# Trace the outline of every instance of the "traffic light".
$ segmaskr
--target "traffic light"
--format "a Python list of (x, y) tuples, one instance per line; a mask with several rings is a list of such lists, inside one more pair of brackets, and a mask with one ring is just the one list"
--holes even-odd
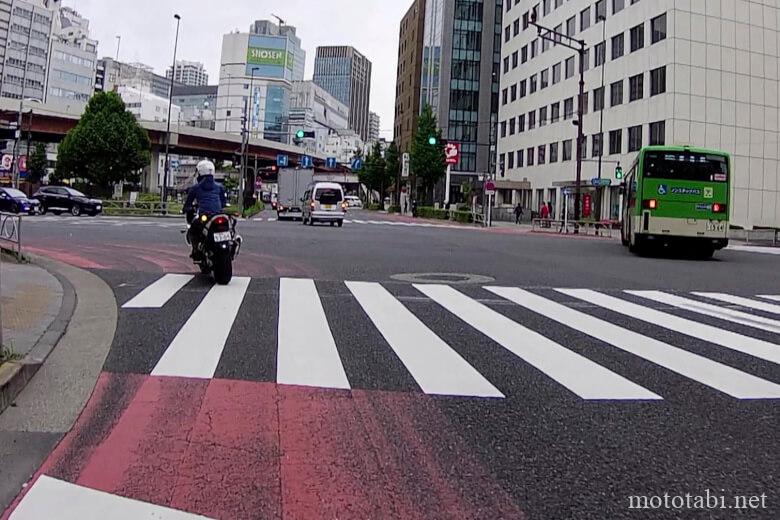
[(623, 178), (623, 172), (622, 167), (618, 165), (615, 170), (615, 176), (617, 180), (622, 180)]
[(307, 138), (314, 139), (315, 137), (315, 133), (314, 131), (310, 131), (298, 130), (296, 133), (296, 138), (298, 139), (302, 139)]
[(304, 137), (305, 132), (302, 130), (298, 130), (296, 134), (296, 138), (301, 139), (305, 138)]
[(437, 144), (438, 140), (436, 136), (430, 136), (428, 140), (429, 145), (433, 146)]

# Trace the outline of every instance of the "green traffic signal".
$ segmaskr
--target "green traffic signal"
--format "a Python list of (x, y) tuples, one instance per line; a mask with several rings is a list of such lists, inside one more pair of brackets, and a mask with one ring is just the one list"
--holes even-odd
[(435, 136), (431, 136), (428, 141), (429, 145), (433, 145), (432, 146), (437, 144), (437, 139)]
[(617, 180), (623, 179), (623, 172), (622, 167), (618, 166), (615, 170), (615, 176)]
[(305, 134), (303, 130), (298, 130), (296, 134), (296, 137), (299, 139), (303, 139)]

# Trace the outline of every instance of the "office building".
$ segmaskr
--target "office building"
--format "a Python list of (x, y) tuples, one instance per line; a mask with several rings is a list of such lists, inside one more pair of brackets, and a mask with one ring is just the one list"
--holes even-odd
[[(402, 153), (410, 150), (417, 117), (427, 104), (431, 106), (445, 139), (461, 144), (460, 162), (454, 166), (449, 201), (459, 201), (461, 184), (466, 183), (476, 185), (479, 178), (494, 170), (495, 124), (498, 112), (498, 71), (500, 63), (500, 35), (502, 24), (503, 0), (475, 1), (415, 0), (401, 23), (398, 77), (397, 81), (395, 137)], [(445, 200), (443, 182), (435, 189), (434, 198), (438, 201)]]
[(379, 115), (374, 112), (369, 112), (369, 123), (368, 142), (379, 142), (380, 134), (381, 120)]
[(358, 133), (363, 141), (368, 140), (369, 128), (369, 108), (372, 64), (368, 59), (352, 47), (344, 46), (317, 47), (314, 68), (314, 82), (330, 93), (340, 101), (349, 107), (350, 113), (349, 119), (351, 128)]
[(338, 163), (342, 164), (349, 165), (354, 156), (356, 151), (359, 150), (365, 155), (366, 147), (365, 143), (357, 133), (352, 129), (333, 131), (328, 137), (325, 149), (325, 155), (329, 157), (335, 157)]
[[(164, 122), (168, 122), (168, 108), (169, 104), (167, 96), (164, 98), (142, 90), (131, 87), (122, 86), (115, 89), (125, 103), (127, 110), (133, 114), (138, 121)], [(175, 104), (171, 106), (171, 122), (176, 123), (180, 121), (180, 108)]]
[(95, 90), (95, 82), (97, 78), (97, 42), (89, 37), (89, 21), (70, 8), (62, 7), (55, 13), (52, 33), (51, 50), (48, 69), (48, 81), (46, 91), (46, 102), (66, 111), (81, 113)]
[(398, 67), (396, 71), (395, 98), (395, 125), (393, 129), (393, 138), (400, 153), (408, 153), (412, 147), (412, 138), (417, 130), (417, 118), (420, 114), (423, 34), (425, 30), (425, 0), (415, 0), (401, 20), (401, 24), (398, 36)]
[(182, 124), (195, 127), (215, 130), (216, 109), (217, 105), (218, 86), (214, 85), (207, 85), (205, 86), (175, 86), (173, 92), (173, 103), (181, 109), (179, 121)]
[[(582, 178), (583, 213), (595, 218), (620, 218), (620, 194), (614, 174), (618, 162), (627, 173), (642, 146), (657, 144), (686, 144), (723, 150), (732, 154), (732, 193), (731, 214), (733, 223), (742, 227), (780, 226), (780, 195), (778, 183), (780, 89), (778, 83), (778, 7), (765, 2), (700, 2), (615, 0), (525, 1), (505, 3), (502, 58), (499, 157), (507, 179), (527, 179), (528, 190), (503, 191), (497, 198), (507, 204), (518, 202), (536, 209), (542, 201), (552, 202), (556, 215), (562, 215), (564, 193), (575, 186), (576, 120), (578, 84), (577, 53), (560, 45), (540, 41), (537, 29), (528, 25), (531, 9), (538, 5), (538, 23), (587, 42), (583, 128), (586, 137)], [(593, 188), (591, 180), (599, 177), (598, 158), (602, 157), (601, 178), (611, 180), (611, 187)]]
[[(152, 94), (159, 97), (168, 98), (170, 87), (170, 79), (155, 73), (151, 66), (141, 63), (124, 63), (108, 57), (98, 60), (97, 77), (102, 72), (102, 89), (96, 79), (95, 90), (111, 91), (121, 87), (128, 87)], [(174, 81), (174, 88), (182, 85)]]
[(349, 111), (347, 106), (312, 81), (293, 82), (291, 97), (289, 123), (291, 132), (302, 130), (315, 133), (315, 139), (307, 138), (302, 140), (300, 144), (308, 154), (324, 155), (329, 136), (335, 132), (347, 130), (348, 126)]
[(173, 75), (174, 81), (183, 85), (197, 87), (208, 85), (208, 73), (206, 72), (203, 64), (199, 62), (186, 61), (182, 60), (176, 60), (175, 72), (171, 66), (166, 70), (166, 78), (170, 79)]
[(243, 118), (247, 113), (247, 126), (250, 136), (286, 143), (291, 141), (291, 131), (289, 123), (290, 103), (293, 81), (302, 80), (305, 55), (300, 47), (301, 41), (297, 36), (294, 27), (285, 25), (280, 27), (269, 21), (257, 21), (251, 27), (249, 33), (234, 32), (223, 36), (217, 110), (216, 129), (231, 133), (241, 133), (244, 125)]

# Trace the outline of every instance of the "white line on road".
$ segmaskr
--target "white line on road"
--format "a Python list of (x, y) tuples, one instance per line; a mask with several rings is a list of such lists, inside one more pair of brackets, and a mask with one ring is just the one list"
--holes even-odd
[(234, 277), (228, 286), (214, 285), (178, 333), (153, 370), (151, 376), (171, 376), (201, 378), (212, 378), (217, 366), (229, 334), (250, 282), (250, 278), (242, 277)]
[(780, 314), (780, 305), (772, 304), (765, 302), (748, 298), (722, 293), (699, 292), (695, 292), (692, 294), (702, 297), (713, 299), (724, 302), (775, 314)]
[(271, 217), (266, 220), (269, 222), (273, 222), (278, 220), (277, 218)]
[(641, 297), (689, 311), (709, 316), (739, 324), (775, 333), (780, 333), (780, 322), (767, 318), (731, 309), (709, 304), (659, 291), (626, 291), (626, 293)]
[[(734, 397), (742, 399), (780, 398), (780, 385), (770, 382), (652, 338), (645, 336), (576, 310), (517, 288), (489, 288), (487, 289), (539, 314), (593, 337), (599, 340)], [(609, 307), (614, 310), (620, 307)]]
[(193, 279), (193, 275), (179, 274), (167, 274), (150, 285), (121, 307), (126, 308), (160, 308), (166, 304), (175, 294), (191, 280)]
[(486, 397), (505, 397), (502, 393), (497, 389), (473, 367), (423, 323), (399, 301), (378, 283), (364, 282), (346, 282), (347, 286), (376, 327), (407, 368), (422, 390), (429, 394)]
[(636, 400), (657, 400), (662, 398), (656, 394), (527, 328), (488, 307), (445, 285), (424, 285), (414, 284), (416, 288), (437, 303), (503, 347), (550, 377), (583, 399)]
[(780, 248), (776, 247), (747, 246), (732, 245), (727, 247), (728, 250), (732, 250), (736, 251), (756, 253), (775, 255), (780, 255)]
[(780, 363), (780, 347), (772, 343), (680, 317), (587, 289), (558, 289), (558, 292), (642, 321), (733, 350), (775, 363)]
[(762, 298), (774, 301), (776, 301), (780, 302), (780, 295), (758, 295), (759, 298)]
[(277, 383), (283, 384), (346, 389), (351, 389), (315, 285), (314, 280), (281, 278), (280, 283), (278, 334)]
[(35, 520), (55, 518), (59, 520), (82, 520), (95, 519), (130, 520), (142, 519), (155, 520), (208, 520), (207, 517), (123, 497), (92, 489), (43, 475), (41, 475), (10, 516), (10, 520)]

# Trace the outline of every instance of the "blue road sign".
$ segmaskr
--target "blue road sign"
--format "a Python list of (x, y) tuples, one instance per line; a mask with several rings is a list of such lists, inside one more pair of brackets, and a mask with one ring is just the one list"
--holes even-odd
[(326, 160), (326, 167), (330, 169), (333, 169), (337, 167), (337, 158), (333, 157), (328, 157)]
[(612, 181), (608, 178), (592, 178), (591, 181), (591, 185), (595, 187), (602, 187), (611, 186)]
[(313, 162), (312, 157), (306, 155), (302, 155), (300, 158), (300, 166), (305, 169), (312, 168), (313, 166)]
[(287, 155), (283, 154), (279, 154), (278, 156), (277, 154), (277, 166), (280, 167), (288, 167), (289, 163), (289, 158)]
[(359, 170), (361, 169), (363, 165), (363, 161), (360, 159), (354, 159), (352, 163), (351, 168), (353, 170)]

